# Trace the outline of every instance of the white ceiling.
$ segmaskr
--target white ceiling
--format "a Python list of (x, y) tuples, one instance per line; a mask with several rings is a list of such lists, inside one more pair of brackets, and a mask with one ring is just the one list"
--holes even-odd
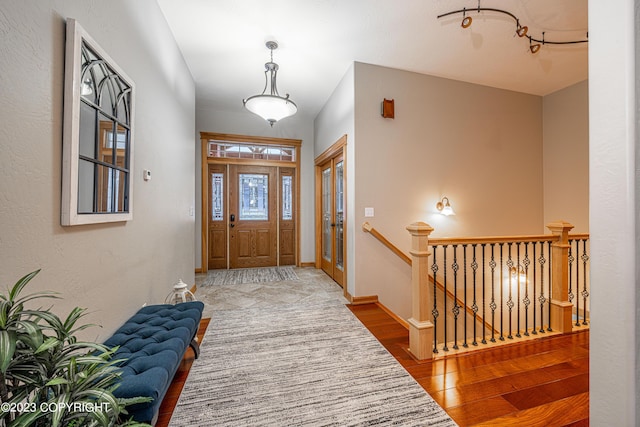
[[(195, 80), (198, 106), (228, 111), (242, 111), (242, 98), (261, 93), (264, 86), (264, 63), (269, 60), (269, 51), (265, 46), (266, 40), (276, 40), (280, 46), (274, 53), (274, 62), (279, 63), (278, 86), (281, 96), (288, 92), (299, 107), (299, 114), (315, 117), (353, 61), (369, 63), (538, 95), (545, 95), (587, 79), (587, 44), (560, 46), (545, 45), (535, 56), (530, 53), (528, 40), (514, 36), (515, 22), (507, 16), (488, 12), (469, 12), (474, 22), (467, 30), (460, 27), (462, 15), (438, 19), (438, 15), (452, 10), (479, 7), (475, 0), (159, 0), (158, 1)], [(501, 8), (517, 16), (533, 37), (542, 38), (542, 31), (546, 31), (545, 39), (559, 41), (584, 39), (587, 31), (587, 0), (482, 0), (481, 7)]]

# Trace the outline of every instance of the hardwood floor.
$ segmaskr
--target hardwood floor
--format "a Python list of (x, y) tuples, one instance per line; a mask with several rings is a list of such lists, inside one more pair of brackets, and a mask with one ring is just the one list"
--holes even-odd
[[(188, 375), (195, 358), (192, 348), (188, 348), (167, 392), (160, 406), (159, 411), (158, 419), (155, 425), (157, 427), (164, 427), (168, 426), (170, 419)], [(198, 342), (202, 343), (205, 332), (210, 320), (209, 318), (203, 318), (200, 323), (197, 334)]]
[[(589, 425), (589, 330), (566, 335), (556, 336), (453, 356), (433, 361), (420, 362), (412, 358), (408, 352), (408, 331), (376, 304), (347, 306), (415, 379), (447, 412), (461, 426), (563, 426), (580, 427)], [(156, 427), (167, 427), (194, 358), (192, 351), (188, 351), (161, 405)], [(202, 319), (198, 335), (200, 343), (210, 319)]]
[(378, 306), (374, 304), (347, 306), (416, 380), (447, 412), (461, 426), (589, 426), (589, 330), (566, 335), (561, 335), (453, 356), (433, 361), (417, 361), (408, 354), (408, 331)]

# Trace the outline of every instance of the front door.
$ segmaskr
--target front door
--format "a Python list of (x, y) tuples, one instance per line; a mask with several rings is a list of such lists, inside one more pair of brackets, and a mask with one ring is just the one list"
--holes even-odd
[(321, 254), (321, 268), (339, 284), (344, 286), (344, 187), (344, 161), (342, 155), (338, 155), (320, 166), (321, 194)]
[(229, 262), (230, 268), (240, 268), (273, 266), (277, 265), (278, 243), (277, 232), (278, 228), (277, 205), (277, 167), (266, 166), (238, 165), (232, 164), (229, 168)]

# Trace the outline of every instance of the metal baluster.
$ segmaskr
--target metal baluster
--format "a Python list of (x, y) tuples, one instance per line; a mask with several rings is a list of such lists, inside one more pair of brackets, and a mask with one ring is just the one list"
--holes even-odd
[(553, 297), (552, 292), (552, 267), (553, 260), (551, 252), (551, 247), (552, 241), (547, 241), (548, 252), (547, 250), (549, 262), (548, 273), (548, 291), (549, 299), (547, 307), (548, 309), (548, 326), (547, 331), (552, 331), (551, 324), (551, 301)]
[(521, 293), (520, 286), (521, 265), (520, 260), (520, 248), (521, 242), (517, 242), (516, 250), (517, 258), (516, 280), (517, 292), (517, 300), (516, 298), (517, 304), (517, 328), (516, 337), (521, 338), (520, 329), (520, 305), (521, 301), (520, 294)]
[(588, 323), (586, 319), (587, 311), (586, 306), (587, 308), (587, 298), (589, 297), (589, 293), (587, 289), (587, 263), (589, 260), (589, 256), (586, 248), (587, 240), (583, 238), (583, 253), (582, 257), (583, 263), (583, 289), (582, 293), (583, 299), (583, 320), (582, 324), (587, 325)]
[(505, 340), (503, 331), (504, 315), (504, 277), (503, 273), (504, 269), (503, 256), (503, 243), (500, 243), (500, 338), (501, 342)]
[(541, 249), (541, 253), (538, 261), (540, 265), (540, 285), (541, 293), (539, 297), (540, 307), (540, 328), (539, 332), (545, 333), (544, 326), (544, 305), (546, 301), (544, 290), (544, 266), (546, 262), (544, 255), (544, 242), (540, 242)]
[(433, 263), (431, 267), (433, 274), (433, 307), (432, 312), (434, 328), (434, 340), (433, 353), (438, 353), (437, 342), (437, 320), (439, 313), (437, 307), (437, 275), (438, 267), (436, 258), (437, 252), (437, 246), (433, 246)]
[[(463, 316), (464, 322), (464, 338), (463, 347), (468, 348), (467, 337), (467, 319), (468, 317), (466, 311), (468, 306), (467, 305), (467, 251), (466, 253), (467, 246), (465, 243), (463, 246), (464, 282), (463, 284), (464, 296), (463, 300), (464, 304), (464, 312), (463, 310), (464, 318)], [(475, 293), (475, 287), (474, 290)]]
[(457, 245), (453, 244), (453, 259), (452, 268), (454, 279), (454, 303), (452, 308), (452, 312), (454, 316), (454, 342), (453, 349), (458, 350), (458, 319), (460, 311), (460, 306), (458, 305), (457, 288), (457, 273), (459, 269), (459, 266), (457, 262)]
[[(574, 240), (569, 241), (568, 265), (569, 287), (569, 291), (568, 296), (569, 302), (573, 302), (575, 296), (573, 292), (573, 276), (572, 278), (573, 262), (575, 261), (575, 257), (573, 255), (573, 246)], [(579, 326), (579, 297), (576, 301), (576, 326)], [(576, 262), (576, 285), (578, 286), (579, 282), (579, 272), (578, 265)], [(578, 252), (578, 241), (574, 241), (576, 242), (576, 255)], [(576, 291), (579, 291), (577, 286)]]
[(509, 288), (508, 293), (508, 297), (507, 306), (509, 310), (509, 333), (507, 338), (513, 339), (512, 332), (512, 312), (514, 305), (512, 297), (512, 280), (514, 264), (512, 258), (511, 252), (512, 244), (510, 241), (508, 244), (508, 258), (506, 263), (508, 270), (508, 286)]
[(533, 249), (533, 258), (534, 262), (533, 267), (533, 287), (532, 285), (533, 293), (532, 305), (533, 307), (533, 326), (532, 333), (537, 335), (538, 331), (537, 332), (536, 321), (536, 266), (536, 247), (537, 243), (534, 241), (532, 245)]
[[(529, 337), (528, 318), (528, 310), (531, 303), (529, 296), (528, 290), (529, 280), (528, 269), (530, 264), (530, 260), (528, 255), (528, 251), (529, 243), (525, 243), (525, 256), (523, 261), (525, 276), (525, 294), (523, 302), (525, 309), (525, 331), (524, 335)], [(534, 328), (535, 331), (535, 325)]]
[(486, 296), (487, 284), (487, 278), (485, 270), (485, 266), (487, 265), (487, 258), (485, 254), (485, 249), (486, 243), (483, 243), (482, 246), (482, 340), (482, 344), (486, 344), (487, 342), (486, 322), (487, 318)]
[[(473, 317), (473, 340), (472, 345), (477, 346), (478, 345), (477, 340), (477, 315), (479, 308), (477, 304), (476, 293), (476, 277), (478, 266), (476, 258), (476, 244), (472, 244), (472, 263), (471, 265), (473, 273), (473, 302), (472, 309), (474, 314)], [(483, 338), (484, 336), (484, 276), (483, 279), (483, 288), (482, 292), (483, 304)], [(483, 272), (484, 274), (484, 267)]]
[(445, 314), (444, 317), (444, 342), (443, 351), (450, 351), (447, 344), (448, 340), (447, 335), (447, 280), (447, 245), (443, 245), (443, 257), (444, 261), (443, 262), (444, 270), (443, 274), (444, 280), (444, 307), (443, 309)]
[(491, 342), (496, 342), (495, 335), (495, 311), (497, 307), (495, 300), (495, 272), (496, 264), (494, 256), (494, 250), (495, 244), (491, 243), (491, 258), (490, 262), (491, 274), (491, 301), (490, 306), (492, 319), (491, 322)]

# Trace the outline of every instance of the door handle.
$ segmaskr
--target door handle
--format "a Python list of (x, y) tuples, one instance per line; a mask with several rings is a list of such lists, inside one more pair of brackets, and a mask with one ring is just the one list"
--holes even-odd
[(232, 222), (230, 225), (230, 228), (234, 228), (235, 226), (234, 222), (233, 224)]

